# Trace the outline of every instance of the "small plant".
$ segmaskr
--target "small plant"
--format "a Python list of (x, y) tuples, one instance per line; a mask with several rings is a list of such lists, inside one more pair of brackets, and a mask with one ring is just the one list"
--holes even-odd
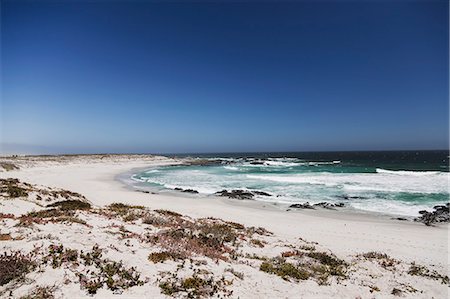
[(30, 256), (26, 255), (19, 251), (15, 251), (10, 253), (9, 254), (5, 252), (0, 255), (0, 286), (6, 284), (11, 281), (23, 278), (26, 274), (30, 272), (35, 268), (36, 264), (32, 261)]
[(66, 201), (61, 201), (53, 203), (49, 205), (46, 206), (49, 207), (57, 207), (61, 210), (65, 211), (84, 210), (88, 210), (92, 207), (89, 203), (78, 200), (64, 200)]
[(275, 274), (281, 277), (286, 280), (293, 278), (297, 280), (307, 280), (310, 276), (308, 272), (293, 265), (293, 264), (285, 262), (280, 259), (275, 259), (271, 261), (263, 262), (260, 267), (260, 270), (267, 273)]
[(387, 269), (393, 268), (396, 265), (400, 263), (399, 261), (392, 258), (391, 257), (384, 253), (376, 252), (369, 252), (362, 254), (363, 257), (370, 260), (377, 260), (379, 265), (384, 268)]
[(178, 213), (168, 210), (160, 209), (154, 211), (163, 215), (168, 216), (181, 217), (182, 215)]
[(142, 221), (145, 224), (153, 225), (159, 227), (167, 225), (169, 222), (168, 220), (163, 217), (155, 215), (150, 214), (146, 214), (148, 215), (145, 215)]
[(18, 179), (14, 179), (10, 178), (11, 179), (0, 179), (0, 191), (6, 195), (6, 197), (12, 198), (27, 197), (28, 197), (28, 191), (27, 189), (20, 186), (20, 183)]
[(203, 278), (195, 274), (192, 276), (181, 279), (175, 276), (173, 276), (166, 280), (161, 282), (159, 286), (163, 294), (171, 296), (175, 296), (179, 293), (186, 294), (182, 297), (191, 298), (210, 298), (214, 296), (217, 296), (221, 294), (225, 297), (229, 297), (231, 295), (231, 291), (227, 291), (224, 286), (226, 284), (224, 279), (218, 280), (219, 281), (214, 280), (213, 276)]
[(77, 250), (69, 249), (64, 249), (63, 245), (50, 245), (49, 248), (49, 253), (44, 259), (44, 263), (50, 262), (53, 268), (57, 268), (59, 267), (64, 263), (69, 263), (67, 262), (76, 263), (78, 259), (78, 252)]
[(391, 292), (392, 295), (397, 296), (401, 296), (403, 292), (403, 291), (397, 288), (393, 288)]
[(39, 286), (35, 288), (28, 294), (28, 295), (20, 297), (20, 299), (55, 299), (54, 292), (56, 288), (55, 286)]
[(252, 239), (251, 238), (250, 243), (261, 248), (265, 247), (264, 243), (261, 240), (257, 239)]
[(242, 272), (238, 272), (236, 271), (232, 268), (228, 268), (224, 270), (231, 273), (232, 273), (232, 274), (241, 280), (245, 279), (244, 278), (244, 273)]
[(148, 259), (154, 263), (159, 263), (164, 262), (167, 260), (175, 260), (173, 261), (184, 259), (184, 258), (181, 254), (171, 251), (163, 251), (161, 252), (155, 252), (150, 254), (148, 258)]
[(0, 234), (0, 241), (7, 241), (12, 240), (12, 238), (10, 234), (9, 233), (7, 234)]
[(306, 255), (308, 256), (319, 261), (321, 264), (326, 265), (332, 267), (336, 267), (346, 265), (345, 261), (344, 261), (324, 252), (310, 252)]
[(10, 171), (19, 169), (19, 167), (12, 163), (10, 163), (2, 162), (1, 164), (0, 162), (0, 167), (6, 170), (6, 171)]
[(449, 284), (450, 281), (448, 276), (439, 274), (437, 271), (431, 271), (424, 266), (420, 265), (418, 265), (413, 262), (410, 266), (409, 271), (408, 269), (408, 274), (414, 276), (420, 276), (425, 277), (436, 280), (441, 280), (442, 285), (443, 284)]
[(109, 211), (110, 210), (116, 212), (120, 215), (126, 213), (128, 210), (133, 209), (145, 209), (145, 207), (141, 206), (137, 206), (129, 205), (121, 203), (114, 203), (108, 206)]

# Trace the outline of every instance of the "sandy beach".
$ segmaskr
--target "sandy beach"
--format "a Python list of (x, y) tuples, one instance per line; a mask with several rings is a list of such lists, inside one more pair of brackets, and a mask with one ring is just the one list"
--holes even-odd
[[(182, 163), (182, 161), (164, 157), (131, 155), (103, 156), (76, 156), (52, 157), (2, 158), (3, 163), (14, 163), (19, 169), (0, 172), (0, 179), (14, 178), (32, 185), (69, 190), (83, 195), (93, 208), (102, 209), (114, 203), (121, 203), (132, 206), (142, 206), (151, 210), (169, 210), (193, 219), (211, 217), (242, 224), (247, 227), (261, 227), (273, 233), (267, 240), (261, 235), (262, 241), (267, 242), (265, 248), (267, 256), (280, 255), (288, 244), (297, 247), (301, 241), (316, 246), (317, 250), (329, 252), (352, 267), (346, 279), (332, 279), (324, 286), (312, 280), (284, 279), (276, 275), (259, 271), (257, 265), (238, 263), (236, 267), (244, 274), (244, 279), (234, 278), (224, 289), (232, 290), (231, 298), (253, 298), (257, 296), (265, 298), (324, 298), (332, 296), (339, 298), (382, 298), (399, 296), (415, 298), (448, 298), (449, 283), (423, 275), (407, 274), (411, 263), (422, 265), (431, 272), (435, 271), (443, 277), (449, 274), (448, 233), (449, 224), (442, 224), (431, 227), (415, 222), (394, 220), (384, 216), (341, 211), (315, 210), (287, 211), (271, 204), (253, 201), (242, 201), (218, 197), (178, 196), (148, 193), (133, 189), (119, 180), (135, 169)], [(33, 247), (29, 240), (47, 245), (56, 241), (51, 239), (40, 240), (36, 236), (48, 233), (57, 234), (63, 246), (83, 250), (91, 247), (96, 243), (104, 247), (115, 241), (100, 232), (100, 227), (108, 226), (97, 219), (99, 215), (81, 211), (79, 216), (91, 226), (92, 230), (76, 229), (77, 224), (70, 224), (67, 230), (62, 229), (63, 224), (38, 224), (33, 228), (17, 228), (15, 220), (3, 217), (1, 233), (22, 238), (0, 241), (2, 252), (21, 249), (31, 251)], [(136, 266), (148, 280), (141, 286), (130, 287), (122, 292), (115, 292), (101, 287), (94, 297), (124, 297), (164, 298), (155, 276), (158, 272), (173, 266), (170, 261), (159, 268), (146, 260), (152, 247), (133, 240), (138, 249), (134, 252), (122, 240), (115, 243), (118, 254), (109, 252), (108, 256), (118, 258), (130, 266)], [(0, 296), (7, 298), (11, 290), (14, 298), (28, 294), (36, 285), (57, 282), (59, 277), (69, 270), (52, 269), (38, 274), (32, 271), (24, 282), (13, 287), (5, 285), (0, 288)], [(29, 212), (44, 209), (44, 205), (26, 198), (13, 199), (2, 197), (0, 210), (1, 214), (12, 214), (16, 217)], [(89, 296), (80, 286), (73, 282), (56, 287), (55, 296), (67, 298)], [(380, 266), (376, 258), (357, 258), (362, 254), (370, 252), (381, 253), (398, 262), (394, 268)], [(233, 264), (222, 260), (213, 266), (205, 267), (219, 278), (219, 272)], [(127, 230), (140, 234), (144, 228), (138, 220), (128, 224)], [(186, 296), (182, 291), (171, 296)], [(118, 220), (101, 219), (105, 221), (122, 223)], [(98, 238), (94, 237), (98, 228)]]

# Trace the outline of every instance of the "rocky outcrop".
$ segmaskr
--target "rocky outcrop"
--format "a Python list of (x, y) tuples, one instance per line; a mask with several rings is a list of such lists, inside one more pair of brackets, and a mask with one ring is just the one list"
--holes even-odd
[(233, 190), (229, 191), (227, 190), (224, 190), (217, 192), (214, 194), (221, 196), (237, 199), (244, 200), (249, 200), (253, 199), (254, 195), (253, 193), (245, 190)]
[(256, 195), (265, 196), (272, 196), (271, 194), (261, 191), (254, 191), (252, 192)]
[(301, 204), (302, 203), (293, 204), (289, 206), (290, 208), (305, 209), (315, 209), (309, 202), (305, 202), (307, 203)]
[(194, 159), (192, 160), (188, 160), (184, 163), (185, 165), (194, 166), (210, 166), (223, 165), (230, 164), (231, 162), (226, 160), (218, 159)]
[(447, 205), (442, 205), (434, 206), (434, 211), (430, 212), (429, 212), (425, 210), (419, 211), (420, 216), (414, 219), (414, 221), (421, 222), (428, 226), (432, 226), (433, 224), (438, 223), (450, 222), (449, 203), (445, 204)]
[(192, 189), (184, 189), (177, 187), (173, 189), (176, 191), (181, 191), (179, 192), (190, 193), (196, 194), (200, 193), (196, 190)]
[(328, 209), (332, 209), (334, 210), (336, 208), (344, 207), (344, 203), (338, 203), (334, 204), (326, 202), (322, 202), (315, 204), (312, 205), (308, 202), (307, 202), (303, 204), (299, 203), (290, 205), (289, 208), (308, 209), (314, 209), (317, 207)]
[(342, 196), (338, 196), (336, 197), (342, 200), (346, 200), (361, 199), (367, 199), (367, 197), (359, 196), (354, 196), (344, 195), (340, 195)]

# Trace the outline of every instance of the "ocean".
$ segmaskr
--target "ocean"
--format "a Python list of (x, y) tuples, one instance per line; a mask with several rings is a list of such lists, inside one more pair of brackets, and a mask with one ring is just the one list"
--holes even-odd
[(273, 196), (256, 196), (254, 200), (276, 203), (281, 206), (308, 202), (312, 204), (321, 202), (344, 203), (346, 209), (358, 211), (407, 216), (418, 216), (420, 210), (432, 210), (433, 206), (449, 202), (449, 151), (399, 151), (371, 152), (309, 152), (287, 153), (228, 153), (177, 155), (177, 157), (190, 157), (198, 159), (220, 160), (220, 163), (204, 166), (195, 165), (187, 166), (167, 166), (148, 169), (132, 175), (132, 179), (138, 187), (146, 187), (158, 192), (168, 192), (177, 188), (198, 190), (199, 194), (194, 196), (212, 196), (216, 191), (238, 189), (267, 192)]

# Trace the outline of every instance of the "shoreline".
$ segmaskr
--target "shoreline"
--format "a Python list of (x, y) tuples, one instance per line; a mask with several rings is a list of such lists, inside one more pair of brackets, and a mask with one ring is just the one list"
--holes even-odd
[[(434, 227), (427, 227), (423, 224), (410, 221), (401, 221), (390, 219), (386, 216), (320, 209), (312, 210), (284, 211), (270, 204), (255, 200), (249, 201), (242, 201), (219, 197), (182, 196), (169, 194), (148, 194), (134, 190), (123, 182), (117, 180), (118, 176), (141, 169), (182, 163), (182, 161), (160, 156), (154, 156), (157, 160), (149, 160), (141, 159), (139, 155), (137, 160), (101, 161), (91, 162), (63, 163), (59, 165), (41, 165), (8, 172), (1, 172), (0, 177), (5, 178), (9, 175), (31, 183), (62, 188), (83, 194), (95, 205), (101, 207), (116, 202), (134, 205), (143, 205), (151, 208), (166, 209), (171, 210), (194, 217), (216, 217), (231, 221), (242, 222), (247, 225), (256, 225), (265, 227), (290, 236), (303, 235), (308, 239), (319, 242), (348, 254), (369, 249), (380, 250), (387, 249), (387, 253), (395, 254), (397, 250), (404, 255), (400, 240), (404, 238), (404, 244), (410, 243), (407, 236), (414, 237), (421, 248), (426, 249), (427, 239), (437, 239), (444, 240), (445, 246), (432, 246), (436, 254), (414, 252), (409, 260), (418, 259), (426, 261), (432, 261), (436, 264), (443, 260), (447, 260), (448, 234), (449, 224), (441, 224)], [(342, 246), (338, 244), (339, 237), (328, 238), (334, 234), (340, 235), (336, 228), (343, 229), (342, 233), (351, 240), (351, 245)], [(399, 239), (392, 248), (380, 246), (376, 241), (381, 237), (387, 245), (398, 237)], [(291, 227), (298, 226), (298, 230), (286, 229), (283, 227)], [(354, 233), (360, 237), (349, 237)], [(124, 157), (137, 157), (131, 154)], [(384, 230), (385, 236), (380, 235)], [(361, 242), (363, 238), (367, 243)], [(303, 226), (307, 223), (307, 229)], [(84, 156), (89, 159), (89, 155)]]
[[(254, 200), (246, 201), (224, 198), (225, 197), (176, 196), (169, 194), (153, 194), (135, 190), (117, 178), (122, 175), (154, 166), (168, 165), (182, 162), (178, 160), (153, 156), (147, 159), (138, 159), (123, 157), (119, 159), (104, 159), (100, 161), (87, 157), (84, 161), (53, 163), (44, 162), (28, 166), (22, 165), (21, 169), (4, 172), (0, 172), (0, 178), (16, 178), (24, 182), (68, 190), (82, 194), (96, 207), (103, 208), (114, 203), (121, 203), (136, 206), (142, 206), (155, 210), (169, 210), (196, 219), (212, 217), (242, 224), (248, 227), (262, 227), (270, 231), (280, 239), (295, 242), (306, 240), (329, 250), (341, 258), (352, 260), (355, 256), (368, 252), (380, 252), (407, 263), (417, 262), (445, 274), (449, 273), (448, 235), (449, 223), (431, 227), (416, 222), (391, 220), (384, 217), (341, 211), (319, 209), (313, 210), (285, 211), (273, 205)], [(26, 209), (22, 213), (35, 209), (31, 206)], [(7, 209), (2, 207), (2, 214)]]
[[(183, 192), (179, 190), (164, 188), (159, 189), (154, 187), (140, 185), (141, 182), (131, 179), (132, 175), (159, 167), (157, 164), (150, 167), (144, 167), (134, 168), (125, 172), (116, 175), (114, 179), (125, 185), (129, 190), (136, 191), (149, 192), (156, 195), (167, 196), (210, 199), (219, 199), (223, 200), (231, 205), (239, 206), (241, 204), (244, 206), (259, 208), (263, 207), (271, 207), (275, 210), (282, 212), (301, 213), (303, 212), (309, 215), (316, 213), (322, 217), (333, 217), (337, 214), (343, 214), (347, 217), (355, 217), (355, 219), (362, 220), (365, 218), (374, 220), (379, 219), (388, 221), (389, 220), (404, 222), (417, 223), (413, 220), (421, 214), (415, 216), (367, 210), (359, 209), (346, 205), (343, 207), (325, 208), (318, 206), (313, 209), (290, 207), (294, 204), (306, 204), (309, 202), (285, 202), (256, 199), (236, 199), (225, 196), (220, 196), (215, 194), (195, 193), (195, 194)], [(189, 162), (184, 162), (184, 158), (178, 163), (163, 165), (166, 167), (181, 165), (185, 165), (190, 166)], [(445, 223), (435, 223), (435, 226), (447, 225)], [(344, 200), (337, 203), (346, 204)], [(313, 208), (313, 203), (309, 205)]]

